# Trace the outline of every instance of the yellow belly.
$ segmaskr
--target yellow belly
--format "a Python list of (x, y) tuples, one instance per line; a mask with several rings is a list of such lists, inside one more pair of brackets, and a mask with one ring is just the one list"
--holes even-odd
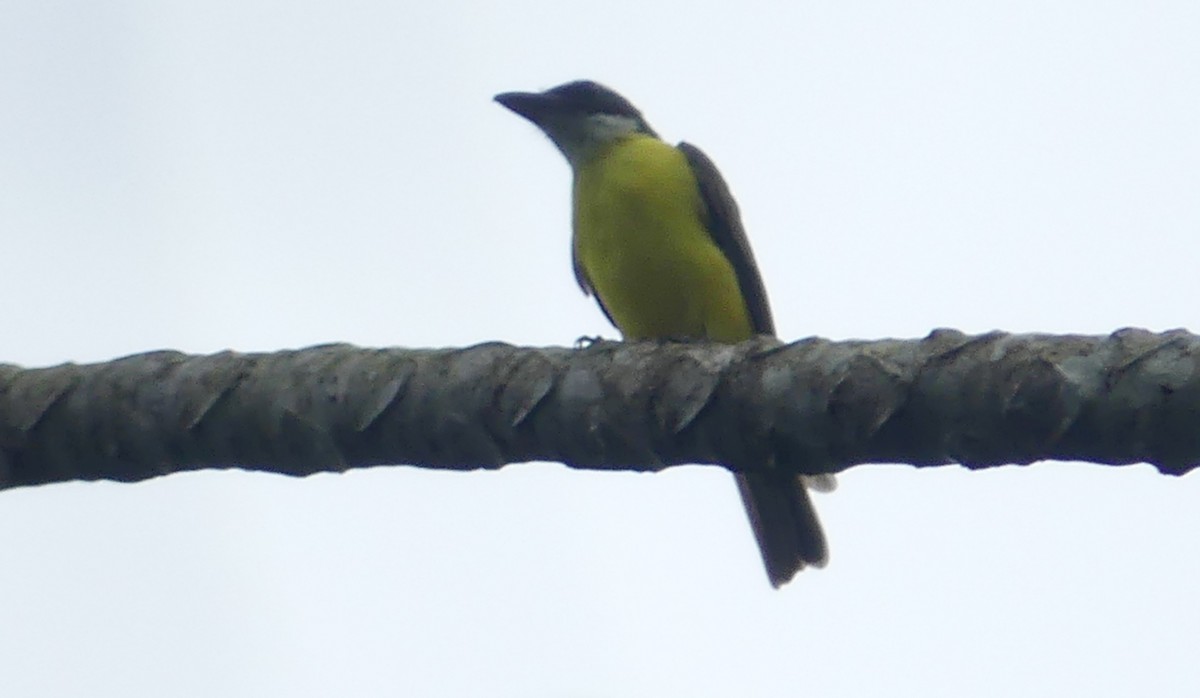
[(637, 135), (612, 145), (606, 153), (576, 173), (574, 192), (574, 244), (576, 257), (595, 292), (626, 339), (663, 338), (706, 338), (723, 342), (736, 342), (753, 336), (752, 324), (732, 266), (703, 227), (701, 195), (690, 167), (681, 151), (657, 139)]

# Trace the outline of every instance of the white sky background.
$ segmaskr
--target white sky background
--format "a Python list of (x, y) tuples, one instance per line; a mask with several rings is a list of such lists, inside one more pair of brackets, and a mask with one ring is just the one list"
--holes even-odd
[[(109, 2), (10, 0), (0, 5), (0, 360), (31, 366), (102, 360), (152, 349), (267, 351), (341, 340), (367, 346), (458, 346), (489, 340), (565, 346), (581, 335), (617, 336), (570, 276), (567, 164), (534, 128), (490, 101), (493, 93), (591, 77), (623, 91), (667, 139), (699, 143), (720, 166), (740, 201), (783, 337), (921, 337), (933, 328), (1103, 333), (1125, 326), (1198, 329), (1196, 258), (1200, 251), (1200, 3), (1183, 2), (693, 3)], [(832, 563), (777, 592), (768, 586), (729, 475), (715, 468), (678, 468), (659, 475), (581, 473), (556, 465), (517, 465), (496, 473), (442, 473), (399, 466), (301, 479), (237, 472), (186, 473), (140, 484), (82, 483), (0, 492), (0, 696), (929, 696), (1194, 695), (1200, 680), (1194, 645), (1200, 629), (1200, 480), (1161, 477), (1149, 468), (1043, 464), (970, 473), (958, 468), (856, 467), (817, 502), (832, 545)]]

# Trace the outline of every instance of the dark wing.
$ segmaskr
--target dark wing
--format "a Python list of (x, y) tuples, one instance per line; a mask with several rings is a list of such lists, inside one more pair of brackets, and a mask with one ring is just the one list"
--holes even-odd
[(740, 217), (739, 211), (726, 183), (714, 164), (699, 148), (682, 141), (677, 147), (685, 155), (699, 186), (705, 209), (704, 213), (706, 226), (715, 243), (732, 264), (743, 296), (747, 304), (754, 330), (759, 334), (775, 335), (775, 329), (764, 286), (753, 256)]
[[(828, 558), (827, 547), (822, 529), (806, 489), (807, 478), (775, 472), (738, 474), (736, 480), (771, 583), (775, 588), (785, 583), (806, 566), (824, 566)], [(697, 180), (702, 196), (706, 226), (715, 243), (732, 264), (755, 331), (760, 334), (775, 335), (774, 326), (764, 286), (753, 257), (737, 206), (723, 178), (710, 159), (699, 149), (687, 143), (679, 143), (678, 148), (685, 156)]]
[(581, 264), (573, 241), (572, 248), (572, 263), (574, 274), (578, 284), (586, 296), (594, 297), (605, 316), (614, 327), (618, 327), (611, 314), (605, 306), (603, 301), (593, 288), (585, 270)]

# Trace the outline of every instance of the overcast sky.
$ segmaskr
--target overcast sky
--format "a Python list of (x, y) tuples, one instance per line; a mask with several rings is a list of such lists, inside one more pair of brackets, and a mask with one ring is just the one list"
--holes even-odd
[[(784, 339), (919, 337), (934, 329), (1104, 333), (1126, 326), (1199, 329), (1200, 185), (1200, 3), (1172, 2), (551, 3), (4, 0), (0, 7), (0, 361), (32, 366), (105, 360), (151, 349), (269, 351), (335, 341), (370, 346), (443, 347), (499, 340), (525, 345), (568, 345), (581, 335), (617, 335), (575, 285), (569, 265), (568, 166), (540, 132), (489, 100), (494, 93), (592, 77), (625, 93), (665, 138), (699, 144), (721, 168), (739, 200)], [(1051, 696), (1194, 695), (1200, 683), (1194, 645), (1200, 633), (1200, 479), (1160, 477), (1151, 468), (1048, 463), (980, 472), (882, 465), (853, 468), (817, 503), (833, 549), (831, 563), (776, 592), (768, 585), (729, 474), (715, 468), (681, 467), (656, 475), (583, 473), (544, 463), (485, 473), (444, 473), (399, 466), (299, 479), (239, 472), (194, 472), (134, 485), (84, 482), (0, 493), (0, 696), (31, 696)]]

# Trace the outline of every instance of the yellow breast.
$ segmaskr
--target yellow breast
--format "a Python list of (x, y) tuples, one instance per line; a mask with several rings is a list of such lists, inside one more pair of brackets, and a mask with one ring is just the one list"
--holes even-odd
[(679, 150), (653, 137), (633, 136), (616, 143), (576, 172), (574, 187), (574, 253), (596, 293), (626, 339), (661, 338), (707, 338), (727, 343), (752, 337), (752, 325), (732, 267), (704, 227), (700, 192), (688, 161)]

